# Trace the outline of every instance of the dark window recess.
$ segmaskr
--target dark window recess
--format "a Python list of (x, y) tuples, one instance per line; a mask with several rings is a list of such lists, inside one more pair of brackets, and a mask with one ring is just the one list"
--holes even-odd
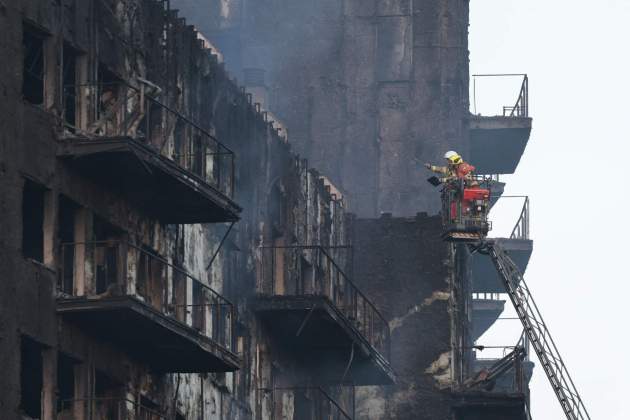
[(93, 125), (92, 129), (105, 129), (115, 122), (115, 116), (118, 102), (121, 94), (120, 90), (122, 81), (116, 74), (109, 70), (102, 62), (98, 67), (98, 73), (97, 77), (98, 83), (98, 97), (96, 115), (98, 119)]
[(22, 251), (24, 256), (38, 261), (43, 262), (43, 250), (44, 234), (43, 230), (44, 214), (44, 199), (45, 189), (41, 186), (29, 180), (25, 180), (23, 192), (22, 209), (22, 234)]
[(26, 337), (22, 337), (21, 346), (20, 385), (21, 383), (20, 398), (20, 409), (22, 413), (31, 418), (35, 419), (39, 419), (41, 415), (41, 398), (43, 383), (43, 372), (42, 349), (41, 345)]
[(23, 27), (23, 82), (22, 91), (24, 99), (31, 103), (39, 105), (43, 104), (44, 100), (44, 75), (45, 71), (44, 58), (44, 53), (45, 35), (29, 25), (25, 23)]
[(79, 206), (65, 196), (60, 196), (59, 201), (59, 213), (58, 217), (59, 229), (58, 228), (60, 244), (62, 244), (61, 251), (61, 269), (59, 273), (59, 282), (58, 286), (61, 291), (72, 294), (73, 290), (73, 276), (74, 258), (75, 224), (76, 213)]
[(57, 386), (58, 394), (57, 413), (70, 413), (74, 397), (75, 379), (74, 370), (76, 362), (71, 358), (63, 354), (59, 354), (58, 358), (57, 373)]
[(73, 48), (68, 44), (64, 42), (63, 53), (63, 84), (64, 106), (64, 115), (65, 121), (69, 126), (74, 127), (76, 126), (77, 94), (77, 62), (79, 54), (77, 50)]
[(123, 385), (115, 381), (105, 374), (97, 370), (95, 373), (94, 384), (94, 414), (93, 418), (97, 419), (122, 420), (119, 416), (121, 405), (121, 401), (124, 394), (124, 389)]
[(160, 406), (148, 398), (144, 396), (140, 396), (140, 404), (144, 412), (140, 412), (141, 416), (143, 415), (147, 418), (152, 418), (151, 414), (162, 412)]
[[(106, 292), (109, 288), (117, 283), (118, 267), (118, 251), (116, 246), (98, 246), (95, 250), (95, 266), (96, 288), (96, 293), (100, 294)], [(97, 243), (104, 243), (111, 240), (118, 240), (122, 234), (121, 230), (96, 215), (94, 221), (94, 238)]]

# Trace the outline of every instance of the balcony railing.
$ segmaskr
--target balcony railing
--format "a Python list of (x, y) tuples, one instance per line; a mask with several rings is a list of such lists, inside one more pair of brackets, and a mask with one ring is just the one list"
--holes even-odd
[(265, 296), (322, 296), (327, 298), (352, 324), (369, 342), (380, 353), (388, 359), (390, 350), (390, 332), (388, 323), (372, 303), (346, 275), (342, 269), (331, 256), (330, 251), (320, 246), (277, 246), (273, 247), (262, 247), (262, 279), (259, 292)]
[(473, 81), (473, 104), (474, 113), (477, 114), (477, 78), (507, 78), (522, 77), (522, 81), (517, 99), (514, 105), (503, 106), (502, 116), (507, 117), (529, 117), (529, 102), (528, 79), (527, 74), (477, 74), (472, 75)]
[(129, 137), (152, 146), (164, 156), (174, 161), (183, 168), (229, 197), (233, 197), (234, 189), (235, 167), (234, 153), (203, 128), (178, 112), (153, 97), (157, 92), (144, 84), (137, 88), (121, 83), (96, 84), (65, 86), (64, 91), (63, 117), (65, 136), (70, 137), (86, 138)]
[(171, 420), (166, 414), (162, 413), (157, 410), (148, 408), (142, 405), (127, 399), (105, 398), (94, 398), (66, 400), (58, 402), (57, 419), (73, 419), (77, 417), (87, 420)]
[(473, 299), (476, 300), (482, 300), (501, 301), (505, 301), (505, 298), (499, 293), (481, 292), (483, 293), (472, 293)]
[[(492, 195), (491, 199), (496, 200), (498, 204), (493, 207), (494, 216), (499, 215), (501, 220), (495, 220), (494, 227), (499, 227), (499, 233), (500, 237), (506, 237), (509, 232), (509, 239), (530, 240), (530, 200), (528, 196), (520, 195)], [(518, 219), (513, 226), (508, 218), (518, 211)], [(519, 202), (521, 199), (523, 204), (521, 206)]]
[(78, 298), (132, 297), (143, 302), (159, 312), (195, 329), (226, 349), (232, 350), (235, 315), (233, 304), (225, 298), (181, 268), (174, 265), (152, 252), (122, 241), (102, 241), (100, 242), (72, 243), (62, 244), (58, 287), (63, 296)]
[[(273, 407), (274, 407), (272, 419), (277, 420), (288, 418), (295, 418), (301, 420), (353, 420), (353, 417), (344, 410), (324, 389), (317, 387), (311, 388), (275, 388), (273, 391)], [(304, 398), (300, 399), (296, 398), (296, 394), (302, 394)], [(293, 404), (287, 404), (288, 401), (293, 401)], [(289, 410), (292, 412), (285, 412)]]
[(525, 240), (530, 239), (530, 220), (529, 201), (529, 197), (524, 197), (524, 203), (518, 220), (511, 234), (510, 239), (518, 239)]

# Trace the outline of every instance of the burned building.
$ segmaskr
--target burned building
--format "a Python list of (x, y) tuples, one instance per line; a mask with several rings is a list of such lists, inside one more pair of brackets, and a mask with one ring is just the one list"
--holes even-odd
[[(0, 296), (0, 411), (3, 419), (413, 419), (522, 419), (527, 415), (527, 371), (532, 366), (517, 356), (491, 390), (477, 373), (491, 372), (502, 362), (475, 359), (475, 340), (498, 318), (506, 298), (487, 258), (441, 241), (438, 194), (429, 189), (416, 162), (433, 159), (446, 149), (458, 148), (487, 176), (514, 172), (530, 133), (526, 77), (513, 103), (498, 117), (472, 116), (468, 110), (467, 1), (378, 2), (329, 0), (318, 2), (119, 0), (22, 0), (0, 3), (0, 19), (5, 35), (0, 43), (0, 95), (0, 269), (4, 286)], [(524, 270), (532, 248), (526, 207), (505, 246)], [(503, 147), (501, 163), (479, 152)], [(223, 60), (242, 80), (243, 87), (229, 73)]]
[(206, 40), (163, 0), (25, 1), (0, 5), (0, 18), (5, 35), (1, 44), (3, 112), (0, 148), (2, 229), (0, 269), (4, 284), (0, 314), (2, 361), (0, 410), (3, 419), (129, 419), (274, 418), (292, 410), (297, 418), (350, 418), (354, 405), (354, 386), (393, 383), (394, 375), (388, 361), (389, 328), (371, 301), (351, 282), (344, 198), (327, 179), (296, 154), (257, 102), (232, 80)]

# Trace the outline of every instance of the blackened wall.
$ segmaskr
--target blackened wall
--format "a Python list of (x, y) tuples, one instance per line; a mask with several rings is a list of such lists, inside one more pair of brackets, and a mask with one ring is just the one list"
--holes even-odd
[(410, 216), (419, 211), (438, 212), (439, 200), (425, 181), (427, 175), (420, 164), (441, 159), (445, 150), (454, 149), (467, 156), (468, 76), (468, 0), (222, 0), (173, 0), (173, 4), (223, 50), (228, 67), (241, 77), (245, 69), (254, 68), (265, 70), (265, 93), (258, 99), (288, 127), (289, 135), (298, 151), (329, 176), (346, 194), (352, 210), (362, 217), (374, 217), (381, 212), (392, 212), (397, 216)]
[[(21, 419), (20, 339), (28, 337), (38, 344), (44, 358), (42, 419), (55, 418), (57, 362), (58, 355), (70, 356), (77, 366), (75, 398), (90, 398), (89, 375), (97, 369), (122, 385), (126, 396), (138, 402), (141, 396), (159, 405), (159, 410), (174, 415), (177, 410), (187, 419), (209, 418), (234, 419), (269, 418), (272, 408), (263, 388), (272, 388), (275, 380), (272, 370), (294, 374), (296, 369), (284, 350), (276, 347), (248, 307), (249, 299), (257, 294), (255, 270), (258, 247), (268, 241), (272, 223), (280, 224), (288, 243), (331, 245), (346, 244), (342, 198), (333, 194), (318, 172), (296, 155), (200, 40), (193, 29), (161, 0), (25, 0), (18, 2), (0, 1), (0, 26), (4, 31), (0, 44), (0, 210), (0, 416), (3, 420)], [(236, 341), (243, 339), (239, 354), (243, 361), (240, 372), (223, 374), (155, 374), (145, 363), (116, 346), (56, 316), (57, 280), (62, 261), (58, 253), (61, 243), (58, 224), (59, 200), (62, 195), (75, 203), (90, 218), (99, 217), (118, 230), (133, 244), (150, 247), (170, 262), (178, 264), (214, 290), (233, 300), (239, 309)], [(64, 49), (78, 52), (81, 64), (76, 76), (79, 83), (98, 83), (99, 66), (126, 83), (136, 86), (140, 77), (162, 87), (158, 100), (191, 119), (236, 151), (236, 201), (244, 207), (242, 219), (211, 266), (209, 261), (219, 245), (226, 226), (161, 224), (119, 194), (117, 188), (103, 187), (66, 166), (56, 155), (60, 137), (65, 134), (61, 124), (63, 89), (61, 85)], [(44, 261), (35, 261), (22, 254), (22, 192), (27, 178), (45, 190), (44, 243)], [(44, 37), (45, 98), (42, 104), (29, 103), (23, 99), (23, 29), (27, 23)], [(170, 132), (165, 150), (173, 155), (175, 134)], [(274, 210), (284, 206), (284, 218)], [(86, 231), (86, 241), (93, 240), (92, 233)], [(270, 192), (275, 188), (281, 192), (277, 197)], [(299, 377), (301, 386), (310, 378)]]
[(395, 218), (385, 215), (378, 219), (355, 219), (350, 223), (354, 245), (354, 276), (358, 284), (368, 295), (373, 296), (376, 304), (390, 324), (392, 336), (392, 365), (398, 376), (398, 382), (393, 387), (361, 389), (358, 394), (357, 419), (426, 419), (445, 420), (451, 415), (451, 399), (449, 391), (457, 385), (461, 360), (457, 347), (463, 333), (462, 314), (458, 308), (462, 292), (456, 272), (456, 249), (440, 239), (441, 219), (420, 214), (413, 218)]

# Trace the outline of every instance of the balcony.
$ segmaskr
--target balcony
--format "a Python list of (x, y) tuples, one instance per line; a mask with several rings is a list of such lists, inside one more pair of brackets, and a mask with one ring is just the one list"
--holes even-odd
[(64, 97), (64, 121), (58, 155), (74, 171), (119, 194), (146, 213), (166, 224), (234, 222), (242, 209), (233, 201), (235, 169), (234, 153), (197, 124), (153, 98), (143, 86), (135, 88), (123, 83), (66, 87)]
[[(494, 238), (509, 254), (512, 259), (523, 273), (526, 270), (533, 251), (533, 242), (530, 238), (530, 201), (528, 196), (502, 196), (501, 200), (515, 199), (524, 201), (518, 219), (508, 238)], [(478, 293), (505, 293), (505, 288), (489, 256), (477, 253), (473, 257), (472, 262), (473, 292)]]
[(454, 400), (453, 408), (455, 420), (529, 420), (530, 418), (526, 410), (526, 397), (522, 394), (498, 394), (479, 391), (456, 394)]
[(134, 357), (159, 372), (219, 372), (234, 371), (239, 368), (239, 359), (233, 351), (232, 335), (234, 330), (235, 312), (233, 304), (182, 269), (171, 264), (154, 253), (122, 241), (106, 242), (68, 243), (62, 246), (58, 285), (57, 313), (66, 320), (79, 326), (97, 338), (117, 344)]
[(319, 381), (330, 384), (351, 383), (358, 385), (371, 385), (390, 384), (394, 382), (394, 374), (388, 360), (390, 351), (390, 333), (388, 324), (376, 308), (357, 288), (331, 256), (331, 250), (316, 246), (289, 246), (285, 247), (261, 247), (261, 263), (259, 267), (259, 294), (254, 308), (272, 333), (294, 353), (299, 360), (315, 374)]
[(499, 318), (504, 310), (506, 300), (502, 299), (498, 293), (473, 293), (472, 310), (472, 339), (475, 343)]
[(495, 359), (473, 359), (474, 374), (464, 382), (458, 391), (454, 393), (455, 401), (454, 407), (455, 419), (462, 420), (529, 420), (529, 392), (527, 384), (531, 376), (533, 365), (528, 359), (528, 342), (524, 332), (517, 345), (513, 347), (509, 347), (510, 351), (506, 353), (507, 348), (505, 348), (503, 357)]
[[(501, 377), (496, 380), (494, 385), (493, 392), (508, 394), (522, 392), (518, 390), (516, 372), (513, 366)], [(488, 370), (500, 360), (495, 358), (476, 358), (473, 362), (473, 366), (476, 371)], [(535, 364), (529, 360), (524, 360), (522, 363), (524, 387), (530, 382), (533, 372)]]
[(320, 419), (345, 420), (353, 420), (353, 401), (344, 404), (352, 406), (345, 409), (341, 406), (345, 405), (337, 402), (323, 388), (315, 387), (313, 388), (276, 388), (271, 391), (273, 402), (273, 413), (272, 418), (277, 419), (322, 420)]
[(106, 397), (100, 398), (96, 397), (94, 398), (77, 399), (60, 401), (57, 405), (57, 419), (92, 420), (170, 420), (173, 416), (168, 416), (166, 412), (156, 409), (149, 408), (143, 405), (127, 399), (107, 398)]
[(514, 173), (528, 142), (532, 126), (532, 120), (529, 115), (528, 77), (524, 74), (484, 74), (480, 75), (473, 75), (473, 102), (476, 115), (477, 91), (478, 80), (507, 79), (517, 77), (522, 78), (520, 91), (514, 106), (504, 106), (501, 115), (494, 116), (470, 115), (470, 161), (474, 163), (478, 173), (491, 174), (510, 174)]

